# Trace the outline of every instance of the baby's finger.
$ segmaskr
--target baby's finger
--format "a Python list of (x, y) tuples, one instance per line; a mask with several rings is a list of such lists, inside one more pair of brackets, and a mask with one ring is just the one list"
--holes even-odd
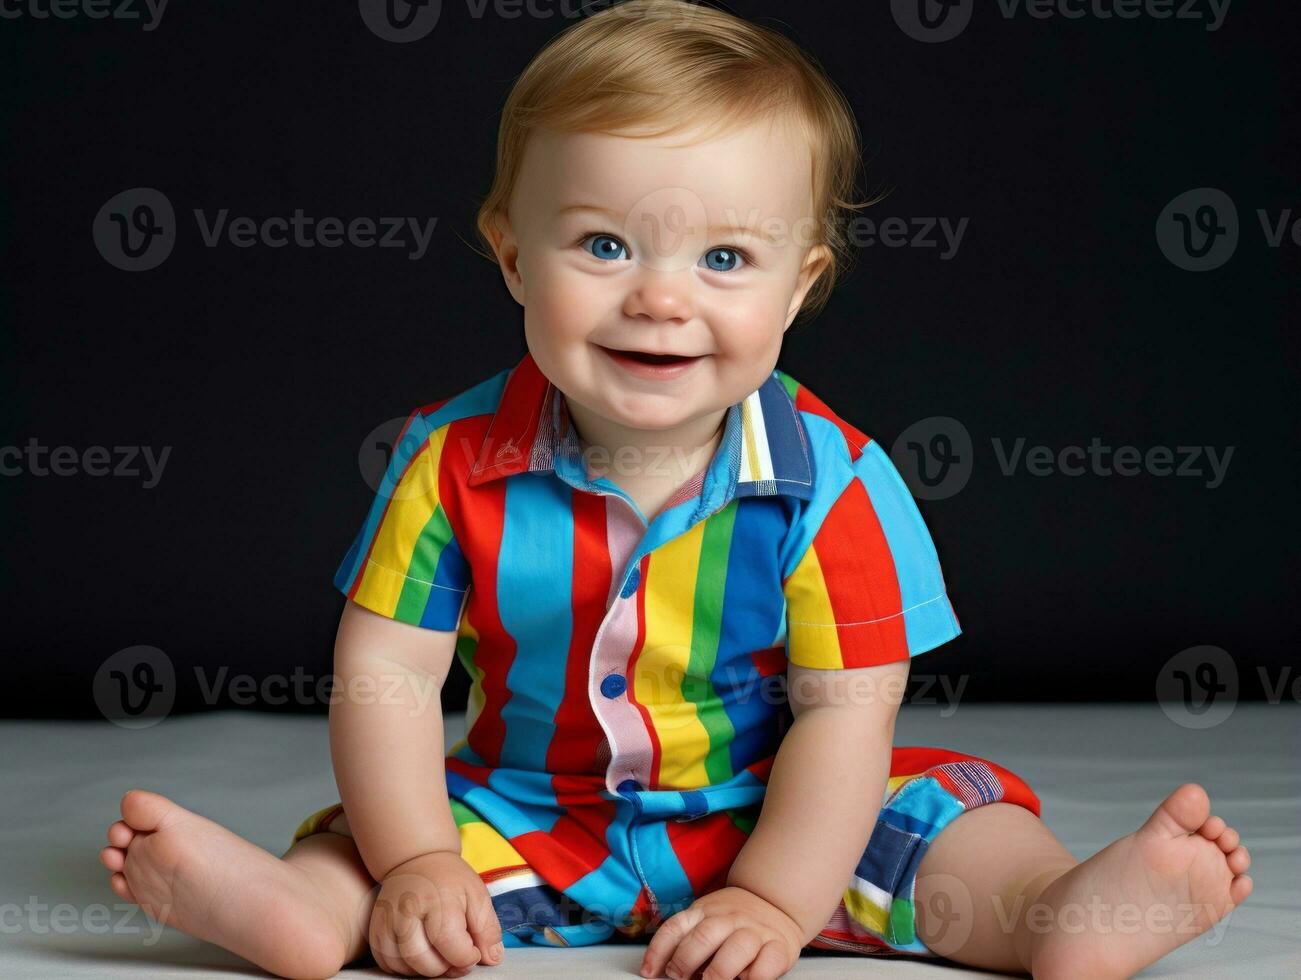
[(684, 936), (703, 918), (703, 913), (693, 906), (671, 916), (655, 930), (644, 954), (641, 975), (645, 977), (662, 977), (666, 965)]
[(784, 974), (788, 967), (785, 955), (779, 942), (775, 940), (770, 940), (764, 944), (748, 969), (744, 971), (744, 980), (776, 980)]
[(414, 919), (409, 930), (404, 927), (404, 932), (396, 937), (398, 953), (403, 961), (412, 968), (412, 972), (422, 976), (435, 977), (447, 975), (451, 965), (431, 944), (422, 920)]
[(496, 965), (502, 961), (504, 950), (501, 926), (490, 896), (484, 888), (479, 895), (470, 898), (470, 905), (467, 917), (467, 922), (471, 936), (481, 952), (482, 957), (481, 962), (487, 965)]
[(397, 941), (393, 934), (389, 923), (387, 906), (377, 903), (369, 923), (368, 940), (371, 954), (380, 969), (393, 975), (411, 975), (415, 973), (401, 958), (397, 950)]
[(433, 946), (453, 967), (467, 968), (479, 962), (481, 958), (480, 952), (471, 938), (468, 930), (464, 908), (458, 901), (449, 900), (442, 903), (437, 913), (427, 916), (424, 923), (426, 932)]
[(742, 928), (732, 933), (717, 950), (710, 961), (710, 975), (717, 980), (734, 980), (752, 963), (763, 944), (763, 940), (759, 933), (752, 929)]
[(713, 916), (705, 918), (685, 936), (670, 959), (666, 970), (676, 977), (683, 978), (692, 977), (733, 933), (737, 923), (729, 916)]
[(386, 913), (377, 902), (372, 912), (369, 923), (367, 938), (369, 949), (378, 967), (386, 972), (394, 972), (383, 952), (385, 941), (381, 937), (386, 927)]

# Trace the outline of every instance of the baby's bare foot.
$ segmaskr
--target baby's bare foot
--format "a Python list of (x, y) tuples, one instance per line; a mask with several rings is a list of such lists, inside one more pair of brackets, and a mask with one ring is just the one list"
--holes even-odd
[(1252, 893), (1249, 851), (1239, 844), (1239, 834), (1219, 817), (1210, 815), (1210, 799), (1202, 786), (1190, 782), (1175, 789), (1136, 832), (1121, 838), (1056, 879), (1038, 898), (1054, 911), (1046, 926), (1031, 927), (1030, 954), (1033, 977), (1054, 979), (1128, 977), (1212, 927)]
[(100, 851), (100, 860), (113, 874), (109, 884), (116, 894), (139, 905), (152, 919), (229, 950), (278, 975), (291, 978), (332, 977), (343, 961), (347, 933), (334, 920), (338, 913), (305, 872), (209, 820), (154, 792), (133, 788), (121, 800), (122, 819), (108, 827), (109, 846)]

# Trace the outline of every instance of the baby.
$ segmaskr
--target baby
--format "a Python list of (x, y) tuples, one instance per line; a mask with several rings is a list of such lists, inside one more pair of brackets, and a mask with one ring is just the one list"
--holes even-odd
[[(575, 23), (540, 53), (514, 85), (503, 113), (495, 178), (478, 226), (523, 314), (528, 354), (468, 389), (412, 411), (366, 519), (333, 579), (346, 598), (334, 655), (341, 689), (391, 696), (345, 696), (330, 707), (330, 739), (340, 801), (306, 817), (279, 858), (153, 791), (128, 790), (101, 854), (113, 891), (157, 920), (224, 947), (285, 978), (327, 977), (368, 953), (392, 974), (454, 977), (504, 961), (504, 947), (643, 942), (642, 976), (770, 979), (791, 969), (806, 946), (857, 954), (940, 956), (981, 969), (1049, 977), (1127, 977), (1212, 926), (1251, 894), (1248, 853), (1195, 782), (1175, 787), (1138, 829), (1080, 863), (1046, 827), (1032, 788), (998, 763), (944, 748), (891, 746), (910, 660), (960, 634), (933, 545), (912, 498), (881, 447), (776, 365), (786, 329), (821, 307), (844, 267), (860, 154), (858, 130), (844, 98), (809, 57), (777, 33), (681, 0), (632, 0)], [(456, 655), (472, 677), (466, 737), (445, 750), (437, 692)]]

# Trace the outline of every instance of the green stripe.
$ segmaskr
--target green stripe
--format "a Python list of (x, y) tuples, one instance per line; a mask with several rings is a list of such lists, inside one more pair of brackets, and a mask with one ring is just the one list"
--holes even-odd
[(419, 535), (415, 545), (395, 614), (395, 618), (408, 623), (419, 623), (428, 603), (431, 584), (435, 579), (438, 562), (453, 536), (449, 522), (440, 502)]
[(756, 825), (760, 806), (756, 804), (745, 807), (731, 808), (724, 811), (735, 827), (748, 836), (753, 830)]
[(915, 911), (913, 902), (906, 899), (894, 898), (891, 903), (888, 922), (889, 935), (884, 937), (887, 941), (900, 945), (909, 945), (915, 941), (914, 923)]
[(731, 543), (737, 510), (737, 501), (733, 500), (718, 512), (705, 520), (694, 600), (692, 642), (688, 669), (689, 683), (684, 679), (683, 697), (696, 705), (697, 717), (707, 733), (710, 746), (705, 761), (705, 770), (710, 783), (715, 785), (733, 777), (730, 748), (735, 736), (734, 727), (710, 678), (716, 662), (721, 636), (723, 605)]
[(800, 386), (798, 381), (779, 369), (777, 372), (779, 380), (785, 388), (790, 398), (794, 401), (796, 397), (797, 391)]
[(472, 823), (479, 823), (486, 822), (474, 811), (460, 801), (454, 798), (449, 798), (449, 802), (454, 820), (457, 827)]

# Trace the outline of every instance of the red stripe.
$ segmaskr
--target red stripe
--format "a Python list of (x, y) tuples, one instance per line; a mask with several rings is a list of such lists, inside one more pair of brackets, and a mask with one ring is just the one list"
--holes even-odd
[(757, 672), (761, 678), (781, 673), (787, 668), (786, 654), (784, 644), (751, 652), (750, 657)]
[(636, 665), (645, 642), (645, 596), (648, 590), (646, 586), (650, 554), (644, 555), (638, 566), (640, 579), (643, 584), (637, 591), (637, 635), (629, 662), (627, 675), (629, 682), (626, 693), (630, 703), (636, 706), (641, 716), (651, 743), (652, 755), (648, 789), (655, 789), (659, 786), (661, 757), (662, 751), (656, 730), (648, 710), (635, 697), (633, 679), (636, 675)]
[(609, 851), (604, 842), (606, 832), (614, 816), (614, 802), (607, 800), (597, 804), (578, 806), (558, 819), (549, 833), (540, 830), (530, 831), (510, 839), (511, 844), (545, 880), (555, 888), (563, 889), (593, 871), (609, 858)]
[(541, 419), (541, 411), (550, 382), (537, 366), (530, 353), (526, 353), (508, 376), (481, 447), (477, 463), (478, 468), (469, 486), (477, 486), (492, 479), (527, 471), (532, 448), (544, 423), (549, 427), (551, 421)]
[(797, 389), (794, 401), (797, 411), (805, 411), (828, 420), (840, 430), (846, 441), (851, 461), (856, 460), (862, 454), (862, 448), (869, 438), (866, 434), (841, 418), (818, 397), (801, 384)]
[(927, 746), (897, 746), (892, 749), (890, 777), (920, 774), (933, 767), (944, 763), (962, 761), (981, 762), (988, 766), (999, 779), (1004, 788), (1003, 801), (1022, 806), (1030, 810), (1038, 816), (1041, 812), (1041, 801), (1026, 782), (1011, 771), (987, 759), (941, 747)]
[(665, 824), (666, 836), (697, 898), (724, 887), (729, 870), (747, 839), (747, 835), (736, 826), (726, 813), (720, 811), (686, 822), (668, 820)]
[(835, 623), (851, 624), (837, 629), (844, 667), (870, 666), (909, 658), (898, 575), (888, 543), (862, 481), (854, 477), (826, 516), (812, 543), (820, 565)]
[[(466, 613), (475, 625), (480, 637), (474, 664), (482, 673), (483, 707), (468, 735), (468, 744), (487, 765), (498, 766), (505, 735), (505, 724), (501, 712), (511, 695), (505, 680), (517, 653), (515, 640), (503, 627), (497, 602), (499, 559), (504, 529), (506, 481), (494, 481), (473, 489), (466, 488), (463, 483), (470, 464), (463, 453), (445, 453), (458, 527), (473, 528), (473, 533), (458, 541), (474, 575)], [(456, 439), (474, 444), (489, 423), (489, 416), (475, 416), (452, 424)]]
[(606, 497), (570, 488), (570, 501), (573, 512), (573, 539), (571, 603), (571, 641), (566, 663), (564, 697), (556, 712), (555, 731), (547, 753), (546, 768), (551, 773), (604, 773), (596, 758), (605, 734), (592, 708), (588, 688), (591, 656), (611, 585), (612, 574), (607, 534)]
[(611, 856), (606, 840), (607, 832), (616, 815), (616, 804), (604, 796), (604, 780), (597, 781), (590, 776), (569, 776), (557, 775), (550, 780), (558, 805), (565, 811), (547, 833), (557, 847), (562, 848), (570, 859), (569, 867), (575, 872), (573, 878), (563, 884), (552, 883), (561, 888), (596, 869)]
[(492, 769), (484, 766), (475, 766), (454, 755), (448, 755), (444, 761), (446, 771), (454, 773), (480, 786), (488, 787)]

